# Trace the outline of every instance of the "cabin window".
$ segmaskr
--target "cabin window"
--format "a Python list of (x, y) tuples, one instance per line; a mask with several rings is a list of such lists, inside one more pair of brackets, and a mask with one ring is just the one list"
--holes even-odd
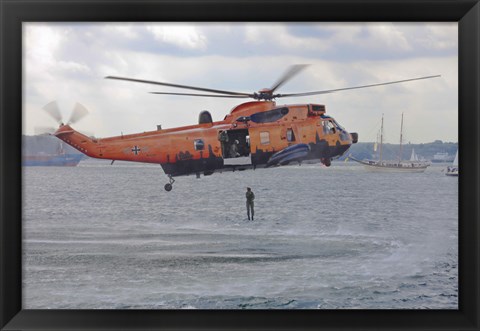
[(196, 151), (199, 151), (204, 150), (204, 143), (202, 139), (198, 139), (194, 140), (194, 147)]
[(270, 136), (269, 132), (260, 132), (260, 141), (262, 145), (266, 145), (270, 144)]
[(295, 136), (293, 130), (293, 129), (289, 128), (291, 129), (287, 129), (286, 135), (287, 139), (288, 142), (292, 142), (295, 141)]

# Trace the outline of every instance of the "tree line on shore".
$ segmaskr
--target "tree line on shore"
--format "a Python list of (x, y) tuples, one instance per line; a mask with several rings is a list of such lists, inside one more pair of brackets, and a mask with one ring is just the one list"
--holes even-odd
[[(420, 159), (433, 160), (436, 153), (448, 153), (449, 157), (453, 160), (458, 148), (458, 143), (448, 142), (444, 142), (440, 140), (436, 140), (430, 143), (412, 144), (402, 144), (402, 160), (409, 160), (413, 149)], [(348, 152), (340, 159), (344, 160), (349, 154), (358, 159), (377, 159), (379, 153), (378, 146), (376, 153), (374, 150), (374, 142), (360, 142), (356, 144), (353, 144)], [(400, 144), (383, 144), (383, 159), (398, 159), (400, 152)]]

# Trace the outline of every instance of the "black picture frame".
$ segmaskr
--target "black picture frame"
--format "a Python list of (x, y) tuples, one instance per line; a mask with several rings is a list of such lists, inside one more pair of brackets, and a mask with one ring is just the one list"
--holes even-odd
[[(178, 1), (146, 0), (103, 1), (85, 0), (38, 0), (34, 1), (0, 0), (1, 26), (1, 72), (0, 151), (0, 229), (1, 239), (0, 262), (0, 326), (2, 330), (89, 330), (112, 329), (135, 330), (187, 330), (242, 330), (353, 329), (480, 330), (479, 300), (479, 203), (480, 109), (479, 105), (480, 47), (480, 4), (475, 0), (372, 1), (334, 0), (327, 1), (209, 0), (182, 0)], [(221, 21), (225, 22), (246, 21), (308, 21), (369, 22), (388, 21), (429, 22), (455, 21), (459, 23), (459, 119), (460, 165), (462, 172), (459, 178), (459, 310), (189, 310), (23, 310), (21, 301), (22, 281), (22, 236), (21, 217), (22, 213), (21, 168), (22, 98), (22, 22), (93, 21), (104, 22), (117, 21)]]

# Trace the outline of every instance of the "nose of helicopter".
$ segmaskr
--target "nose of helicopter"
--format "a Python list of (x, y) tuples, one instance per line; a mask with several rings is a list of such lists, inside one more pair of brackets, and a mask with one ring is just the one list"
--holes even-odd
[(352, 141), (352, 143), (357, 143), (358, 141), (358, 133), (353, 132), (351, 133), (350, 133)]

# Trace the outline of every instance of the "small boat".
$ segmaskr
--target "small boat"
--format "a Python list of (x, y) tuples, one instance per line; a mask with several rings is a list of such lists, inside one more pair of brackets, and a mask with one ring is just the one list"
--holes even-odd
[(447, 171), (446, 171), (445, 175), (450, 176), (459, 176), (458, 156), (458, 150), (457, 150), (455, 158), (452, 164), (452, 166), (447, 167)]
[[(382, 116), (380, 136), (379, 153), (379, 160), (359, 160), (354, 158), (350, 156), (351, 159), (363, 165), (366, 169), (370, 171), (383, 172), (400, 172), (421, 173), (425, 171), (430, 164), (430, 163), (424, 161), (420, 161), (412, 148), (412, 152), (411, 159), (408, 161), (402, 160), (402, 154), (403, 126), (403, 112), (402, 114), (401, 126), (400, 135), (400, 151), (398, 160), (382, 160), (383, 136), (383, 114)], [(376, 149), (376, 143), (375, 145), (375, 151)]]

